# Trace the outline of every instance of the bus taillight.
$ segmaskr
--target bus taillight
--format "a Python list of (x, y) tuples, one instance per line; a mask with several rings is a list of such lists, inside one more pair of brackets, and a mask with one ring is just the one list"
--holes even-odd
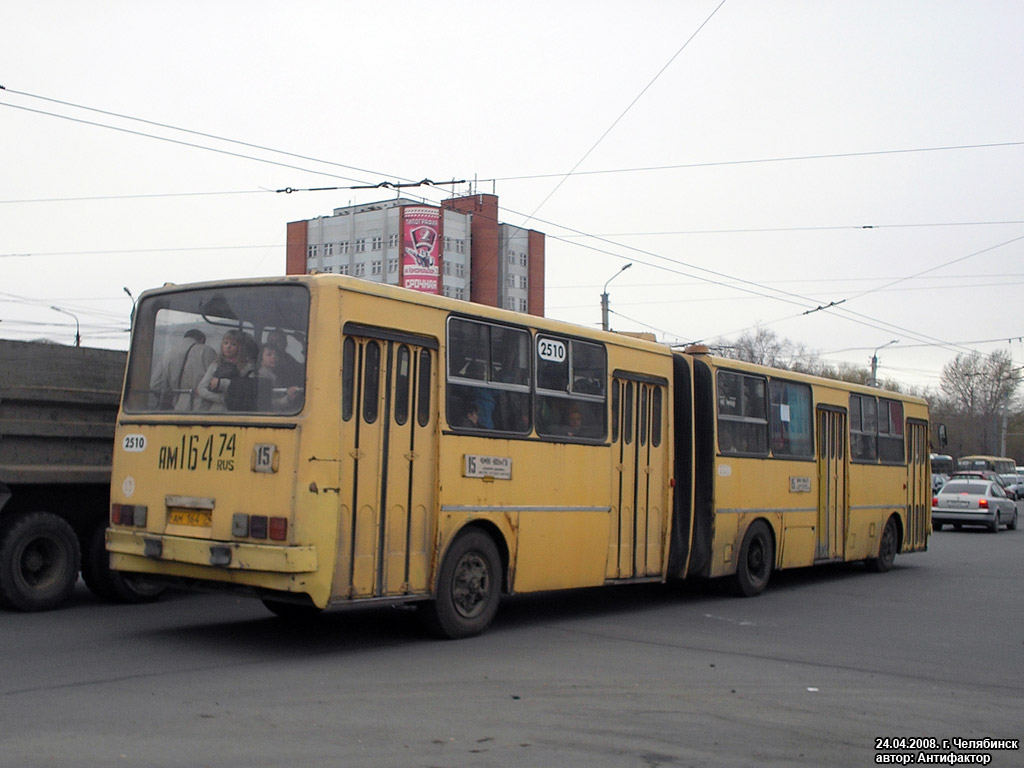
[(140, 527), (145, 527), (147, 522), (147, 517), (148, 507), (141, 505), (134, 505), (113, 503), (111, 506), (111, 523), (115, 525), (122, 525)]

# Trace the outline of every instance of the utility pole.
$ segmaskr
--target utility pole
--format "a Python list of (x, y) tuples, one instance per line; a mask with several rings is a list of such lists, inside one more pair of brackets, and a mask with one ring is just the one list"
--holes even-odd
[(894, 339), (880, 346), (875, 349), (871, 361), (871, 375), (869, 383), (869, 386), (878, 388), (877, 371), (877, 365), (878, 363), (877, 352), (881, 349), (896, 343), (900, 340)]
[(609, 296), (607, 292), (608, 284), (620, 274), (624, 271), (632, 266), (632, 263), (628, 263), (605, 282), (601, 298), (602, 329), (606, 331), (609, 330)]

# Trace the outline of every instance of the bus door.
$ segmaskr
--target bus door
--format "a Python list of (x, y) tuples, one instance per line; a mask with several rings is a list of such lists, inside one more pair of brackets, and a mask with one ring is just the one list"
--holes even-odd
[(436, 340), (348, 323), (345, 328), (342, 359), (341, 468), (338, 556), (332, 593), (337, 596), (364, 597), (422, 594), (427, 591), (436, 473)]
[(661, 575), (665, 543), (665, 528), (667, 473), (667, 443), (664, 437), (667, 381), (616, 372), (613, 378), (612, 403), (612, 510), (609, 557), (606, 575), (613, 580)]
[(904, 545), (904, 551), (925, 549), (929, 532), (930, 503), (932, 494), (929, 464), (928, 428), (926, 422), (908, 419), (906, 423), (907, 455), (907, 518)]
[(846, 447), (847, 420), (845, 411), (819, 408), (817, 413), (818, 429), (818, 470), (819, 488), (816, 560), (826, 560), (843, 559), (845, 552), (845, 533), (847, 513), (847, 481), (848, 473)]

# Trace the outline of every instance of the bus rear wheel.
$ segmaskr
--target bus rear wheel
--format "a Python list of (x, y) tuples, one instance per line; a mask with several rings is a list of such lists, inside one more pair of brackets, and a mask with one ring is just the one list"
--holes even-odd
[(436, 636), (451, 639), (466, 637), (478, 634), (488, 626), (496, 613), (500, 599), (501, 585), (501, 561), (495, 542), (481, 530), (471, 530), (459, 535), (451, 545), (444, 559), (438, 578), (436, 600), (422, 607), (422, 616), (429, 631)]
[(894, 518), (890, 517), (884, 528), (879, 546), (878, 556), (867, 561), (868, 569), (878, 573), (887, 572), (892, 568), (898, 548), (898, 535), (897, 526)]
[(747, 530), (740, 549), (736, 572), (733, 582), (733, 590), (737, 595), (750, 597), (760, 594), (767, 586), (774, 564), (774, 547), (768, 526), (760, 520), (753, 523)]

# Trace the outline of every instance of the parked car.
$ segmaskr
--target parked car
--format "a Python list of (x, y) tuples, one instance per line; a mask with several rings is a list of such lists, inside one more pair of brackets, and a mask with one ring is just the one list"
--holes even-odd
[(1009, 498), (1014, 501), (1018, 498), (1018, 494), (1012, 490), (1010, 490), (1006, 480), (1004, 480), (1002, 475), (990, 470), (962, 470), (953, 473), (949, 478), (971, 478), (982, 479), (997, 483), (1004, 491)]
[(999, 483), (989, 479), (961, 477), (954, 475), (932, 499), (932, 526), (935, 531), (941, 530), (944, 524), (951, 524), (958, 530), (964, 525), (979, 525), (988, 527), (995, 534), (1004, 523), (1010, 531), (1017, 528), (1017, 510), (1015, 502), (1010, 500)]

